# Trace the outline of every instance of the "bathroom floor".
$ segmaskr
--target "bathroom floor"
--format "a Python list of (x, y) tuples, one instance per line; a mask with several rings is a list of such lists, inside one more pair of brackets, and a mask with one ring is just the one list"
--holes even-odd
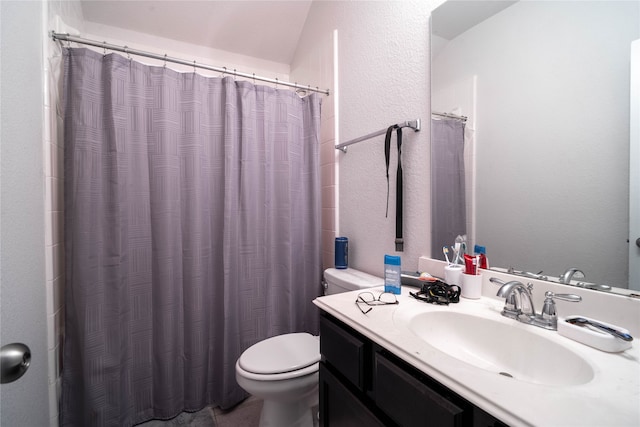
[(259, 422), (260, 414), (262, 407), (262, 400), (256, 398), (252, 396), (247, 399), (229, 411), (224, 411), (219, 408), (206, 407), (200, 411), (193, 413), (184, 412), (172, 419), (166, 421), (154, 420), (137, 425), (136, 427), (181, 427), (185, 426), (194, 427), (257, 427)]
[[(164, 421), (158, 420), (149, 421), (135, 426), (136, 427), (244, 427), (258, 427), (262, 405), (262, 400), (251, 396), (230, 410), (226, 411), (216, 407), (206, 407), (200, 411), (193, 413), (184, 412), (172, 419)], [(314, 427), (319, 427), (319, 420), (314, 417)], [(318, 412), (318, 405), (312, 409), (316, 415)]]

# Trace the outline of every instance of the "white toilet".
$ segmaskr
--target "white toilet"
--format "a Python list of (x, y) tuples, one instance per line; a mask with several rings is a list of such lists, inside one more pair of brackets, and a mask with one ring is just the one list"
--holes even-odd
[[(269, 338), (255, 344), (243, 352), (236, 364), (236, 380), (241, 387), (253, 396), (263, 399), (263, 406), (260, 421), (260, 427), (287, 427), (291, 426), (302, 427), (313, 426), (312, 408), (318, 405), (318, 370), (320, 358), (319, 337), (306, 333), (290, 333)], [(346, 269), (331, 268), (324, 271), (326, 295), (383, 285), (383, 279), (350, 268)]]

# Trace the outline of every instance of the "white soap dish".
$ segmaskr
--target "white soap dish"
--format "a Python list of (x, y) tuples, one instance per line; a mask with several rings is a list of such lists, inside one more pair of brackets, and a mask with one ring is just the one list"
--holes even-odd
[(581, 318), (598, 323), (626, 334), (630, 334), (628, 330), (618, 326), (583, 316), (573, 315), (558, 320), (557, 330), (559, 334), (584, 344), (606, 352), (621, 352), (631, 347), (633, 343), (616, 337), (609, 333), (600, 330), (589, 325), (581, 326), (567, 322), (567, 320)]

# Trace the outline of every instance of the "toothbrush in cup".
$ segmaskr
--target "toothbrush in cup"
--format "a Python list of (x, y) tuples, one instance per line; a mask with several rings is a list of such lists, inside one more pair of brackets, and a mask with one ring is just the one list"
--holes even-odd
[(459, 242), (455, 242), (453, 247), (452, 248), (456, 256), (455, 256), (454, 264), (462, 263), (461, 248), (461, 243)]
[(443, 253), (445, 257), (447, 264), (447, 265), (451, 265), (451, 263), (448, 256), (449, 250), (447, 246), (443, 246)]
[(452, 264), (459, 264), (460, 256), (459, 250), (457, 249), (453, 246), (451, 246), (451, 250), (452, 250), (454, 255), (453, 258)]

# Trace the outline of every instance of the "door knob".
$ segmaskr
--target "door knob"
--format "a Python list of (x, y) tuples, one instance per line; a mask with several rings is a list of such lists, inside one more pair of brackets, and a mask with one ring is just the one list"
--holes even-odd
[(640, 246), (640, 236), (636, 241), (636, 244), (639, 248)]
[(0, 350), (1, 379), (0, 383), (3, 384), (9, 383), (15, 381), (25, 374), (30, 364), (31, 356), (29, 347), (21, 343), (13, 343), (3, 346)]

